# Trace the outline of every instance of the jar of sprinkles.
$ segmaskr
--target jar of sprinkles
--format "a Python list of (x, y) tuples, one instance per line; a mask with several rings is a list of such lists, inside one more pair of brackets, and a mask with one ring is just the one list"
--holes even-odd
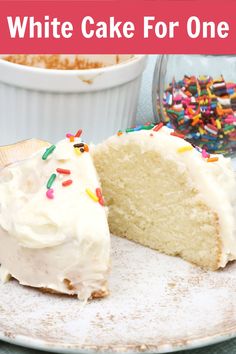
[(153, 103), (154, 115), (157, 122), (161, 121), (174, 130), (192, 144), (200, 147), (210, 153), (221, 153), (225, 155), (231, 155), (236, 153), (236, 56), (224, 55), (163, 55), (158, 57), (154, 74), (153, 83)]

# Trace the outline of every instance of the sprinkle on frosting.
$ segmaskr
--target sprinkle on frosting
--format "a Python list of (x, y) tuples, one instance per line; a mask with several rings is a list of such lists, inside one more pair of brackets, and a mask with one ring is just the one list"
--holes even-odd
[(56, 146), (54, 145), (52, 145), (48, 148), (47, 148), (42, 157), (43, 160), (46, 160), (50, 154), (53, 154), (51, 153), (55, 150)]
[(217, 157), (209, 157), (207, 160), (207, 162), (214, 162), (218, 161), (219, 158)]
[(104, 206), (104, 199), (102, 195), (102, 192), (100, 188), (96, 188), (96, 196), (98, 197), (98, 201), (100, 205)]
[(163, 124), (165, 123), (161, 122), (153, 128), (153, 131), (157, 132), (158, 131), (165, 125)]
[(75, 149), (76, 148), (79, 148), (84, 147), (84, 143), (78, 143), (73, 145)]
[(47, 189), (51, 189), (51, 187), (53, 184), (56, 178), (56, 174), (54, 172), (50, 177), (47, 183)]
[(210, 156), (206, 151), (205, 149), (202, 149), (202, 153), (201, 151), (202, 155), (202, 157), (205, 158), (209, 158)]
[[(149, 122), (143, 125), (138, 125), (134, 127), (130, 128), (128, 128), (124, 131), (127, 133), (143, 130), (150, 130), (154, 128), (155, 124)], [(121, 135), (120, 133), (119, 135)]]
[(85, 152), (89, 152), (89, 146), (86, 144), (84, 144), (84, 150)]
[(182, 153), (193, 150), (193, 147), (191, 145), (187, 145), (182, 147), (181, 147), (177, 149), (178, 154), (179, 153)]
[(127, 128), (126, 131), (126, 133), (129, 133), (134, 131), (134, 128)]
[(80, 156), (82, 154), (79, 148), (74, 148), (75, 153)]
[(121, 136), (123, 133), (120, 129), (117, 133), (117, 136)]
[(183, 134), (175, 132), (171, 132), (170, 135), (181, 138), (183, 139), (185, 136)]
[(62, 174), (66, 174), (67, 175), (71, 174), (71, 171), (67, 169), (58, 168), (56, 169), (57, 173)]
[(96, 188), (96, 194), (99, 199), (102, 198), (102, 193), (100, 188)]
[(86, 188), (86, 192), (89, 197), (95, 202), (98, 202), (99, 200), (99, 198), (88, 188)]
[(155, 124), (148, 122), (148, 123), (140, 127), (142, 128), (139, 130), (150, 130), (154, 128)]
[(51, 188), (46, 191), (46, 195), (48, 199), (53, 199), (54, 197), (54, 189)]
[(70, 136), (70, 139), (69, 137), (70, 142), (74, 142), (74, 138), (75, 140), (74, 136)]
[(69, 180), (63, 181), (62, 184), (63, 187), (66, 187), (72, 184), (73, 182), (70, 178)]
[(79, 129), (75, 135), (76, 138), (79, 138), (82, 134), (82, 129)]

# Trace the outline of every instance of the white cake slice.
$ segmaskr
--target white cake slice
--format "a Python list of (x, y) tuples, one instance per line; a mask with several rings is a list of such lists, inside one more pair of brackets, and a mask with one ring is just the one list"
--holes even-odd
[[(77, 295), (79, 299), (87, 299), (91, 297), (101, 297), (107, 295), (107, 279), (109, 267), (110, 249), (110, 237), (104, 205), (99, 182), (87, 145), (82, 143), (80, 138), (71, 137), (61, 141), (54, 146), (48, 147), (45, 154), (45, 148), (31, 140), (0, 149), (0, 158), (4, 166), (15, 159), (20, 160), (0, 170), (0, 272), (2, 280), (6, 282), (11, 276), (18, 280), (20, 284), (43, 289), (49, 291), (73, 295)], [(37, 149), (41, 149), (30, 157)]]
[(94, 162), (101, 180), (104, 195), (109, 207), (109, 225), (112, 233), (140, 243), (170, 255), (178, 255), (186, 260), (208, 269), (215, 270), (226, 265), (228, 261), (236, 259), (236, 214), (235, 210), (236, 198), (236, 184), (230, 160), (222, 156), (209, 156), (205, 151), (201, 152), (179, 137), (173, 135), (173, 131), (159, 125), (150, 130), (150, 126), (146, 125), (117, 134), (96, 147), (94, 151)]

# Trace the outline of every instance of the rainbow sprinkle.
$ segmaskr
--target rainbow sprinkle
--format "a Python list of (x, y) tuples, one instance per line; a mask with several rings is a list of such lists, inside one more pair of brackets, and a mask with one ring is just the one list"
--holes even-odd
[(185, 146), (184, 146), (177, 149), (178, 154), (179, 153), (182, 153), (193, 150), (193, 147), (189, 145)]
[(51, 189), (51, 187), (53, 184), (56, 178), (56, 174), (54, 172), (50, 177), (47, 183), (47, 189)]
[(171, 132), (171, 134), (169, 135), (173, 136), (178, 137), (183, 139), (184, 137), (184, 135), (176, 132)]
[(98, 201), (100, 205), (104, 206), (104, 200), (102, 194), (102, 192), (100, 188), (96, 188), (96, 196), (98, 197)]
[(158, 131), (164, 126), (164, 123), (162, 122), (160, 123), (153, 128), (153, 131), (157, 132)]
[(57, 173), (62, 174), (66, 174), (67, 175), (71, 174), (71, 171), (67, 169), (58, 168), (56, 169)]
[(56, 147), (55, 145), (52, 145), (48, 148), (47, 148), (42, 157), (43, 160), (46, 160), (50, 154), (52, 154)]
[(210, 155), (207, 153), (205, 149), (202, 149), (202, 157), (205, 158), (209, 158)]
[(79, 156), (82, 154), (79, 148), (74, 148), (75, 153)]
[(207, 160), (207, 162), (214, 162), (218, 161), (219, 158), (217, 157), (209, 157)]
[(48, 199), (53, 199), (54, 197), (54, 190), (50, 188), (50, 190), (49, 188), (46, 192), (46, 195)]
[(99, 198), (88, 188), (86, 188), (86, 192), (89, 197), (95, 202), (98, 202), (99, 200)]
[(150, 130), (154, 128), (155, 126), (155, 124), (149, 122), (143, 125), (138, 125), (132, 128), (128, 128), (124, 131), (127, 133), (143, 130)]
[(76, 138), (79, 138), (82, 134), (82, 129), (79, 129), (75, 135)]
[(72, 184), (73, 182), (70, 178), (69, 180), (63, 181), (62, 184), (63, 187), (66, 187)]
[(73, 145), (75, 149), (76, 148), (79, 148), (84, 147), (84, 143), (78, 143)]
[(86, 143), (84, 146), (84, 150), (85, 152), (89, 152), (89, 147)]

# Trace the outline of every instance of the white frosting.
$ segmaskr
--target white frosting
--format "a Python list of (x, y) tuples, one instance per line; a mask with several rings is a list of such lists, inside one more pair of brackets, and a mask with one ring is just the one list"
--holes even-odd
[[(44, 151), (40, 151), (29, 159), (13, 164), (3, 169), (0, 174), (0, 262), (2, 266), (2, 280), (6, 279), (8, 273), (17, 279), (21, 284), (48, 288), (65, 293), (76, 294), (81, 298), (87, 298), (96, 290), (106, 291), (106, 281), (109, 265), (110, 239), (105, 208), (90, 198), (86, 191), (88, 187), (94, 194), (96, 188), (100, 187), (97, 175), (89, 152), (85, 152), (79, 156), (75, 152), (73, 145), (81, 141), (70, 142), (66, 139), (58, 143), (55, 150), (46, 160), (42, 160), (42, 155)], [(54, 199), (46, 198), (47, 182), (52, 173), (56, 173), (57, 177), (52, 186), (54, 190)], [(56, 168), (70, 169), (71, 175), (57, 174)], [(74, 286), (73, 290), (67, 288), (64, 279), (69, 279)], [(70, 179), (74, 182), (69, 186), (63, 187), (61, 182)]]
[(137, 143), (143, 151), (156, 150), (167, 159), (175, 162), (180, 172), (186, 172), (189, 177), (189, 182), (200, 192), (199, 197), (204, 201), (207, 206), (218, 214), (220, 226), (220, 236), (222, 240), (222, 254), (219, 265), (220, 267), (224, 267), (229, 260), (236, 259), (236, 182), (230, 159), (220, 155), (218, 161), (214, 162), (207, 162), (196, 149), (182, 153), (177, 152), (178, 148), (191, 145), (184, 140), (169, 134), (173, 131), (164, 126), (162, 129), (156, 132), (151, 130), (142, 130), (123, 134), (119, 136), (116, 135), (110, 138), (103, 144), (97, 146), (96, 149), (104, 149), (111, 147), (114, 149), (119, 149), (121, 145), (131, 142)]

